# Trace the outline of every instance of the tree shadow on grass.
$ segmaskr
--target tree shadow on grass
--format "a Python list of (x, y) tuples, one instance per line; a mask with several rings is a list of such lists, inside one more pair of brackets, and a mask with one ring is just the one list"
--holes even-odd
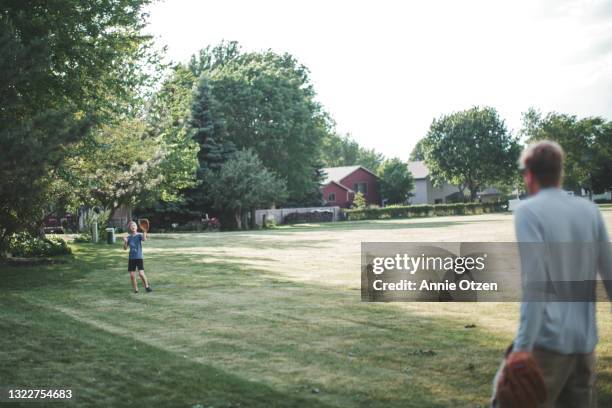
[[(0, 330), (7, 334), (0, 339), (3, 363), (0, 367), (0, 376), (4, 384), (22, 388), (54, 387), (72, 390), (75, 404), (84, 407), (112, 406), (117, 407), (171, 407), (175, 406), (230, 407), (292, 407), (329, 406), (308, 396), (288, 395), (256, 381), (249, 381), (227, 372), (194, 361), (188, 356), (181, 356), (130, 338), (110, 333), (70, 318), (63, 314), (23, 302), (3, 298), (2, 302), (5, 313), (0, 318)], [(26, 321), (22, 320), (23, 313), (31, 317)]]

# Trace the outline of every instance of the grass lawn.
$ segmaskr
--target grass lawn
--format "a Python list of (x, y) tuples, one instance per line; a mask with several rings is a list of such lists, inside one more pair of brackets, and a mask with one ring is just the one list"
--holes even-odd
[[(518, 305), (513, 303), (405, 303), (377, 304), (360, 302), (360, 241), (510, 241), (514, 239), (511, 215), (491, 215), (404, 220), (370, 221), (300, 226), (267, 231), (206, 234), (153, 234), (145, 246), (145, 268), (155, 292), (131, 294), (125, 251), (119, 245), (73, 245), (74, 256), (67, 264), (39, 267), (2, 267), (0, 274), (0, 386), (72, 388), (76, 400), (70, 406), (248, 407), (471, 407), (487, 405), (492, 379), (503, 352), (516, 330)], [(612, 406), (612, 320), (609, 303), (599, 303), (598, 389), (600, 406)], [(609, 228), (612, 232), (612, 207), (602, 207)]]

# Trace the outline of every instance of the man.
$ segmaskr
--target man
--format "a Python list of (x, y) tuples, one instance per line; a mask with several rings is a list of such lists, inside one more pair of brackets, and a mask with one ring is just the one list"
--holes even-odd
[(520, 312), (520, 324), (512, 350), (506, 361), (515, 361), (517, 356), (533, 358), (540, 369), (546, 390), (545, 407), (596, 407), (595, 384), (595, 359), (594, 350), (597, 342), (596, 315), (593, 283), (599, 270), (604, 281), (608, 297), (612, 299), (612, 258), (607, 231), (601, 214), (597, 206), (587, 200), (571, 196), (560, 189), (564, 154), (558, 143), (543, 141), (531, 145), (523, 152), (519, 161), (527, 189), (531, 197), (520, 205), (515, 212), (515, 226), (521, 261), (523, 296)]

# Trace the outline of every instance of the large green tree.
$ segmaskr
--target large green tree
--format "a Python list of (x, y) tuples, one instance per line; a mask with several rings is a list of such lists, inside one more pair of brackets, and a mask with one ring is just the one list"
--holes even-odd
[(146, 22), (143, 8), (149, 0), (103, 0), (85, 4), (78, 0), (32, 1), (4, 0), (0, 9), (0, 142), (0, 253), (2, 254), (8, 238), (15, 232), (25, 229), (33, 229), (40, 223), (46, 202), (52, 199), (55, 171), (74, 144), (88, 135), (93, 127), (110, 117), (121, 113), (138, 111), (147, 88), (151, 83), (157, 58), (151, 47), (150, 38), (140, 33)]
[(474, 107), (467, 110), (445, 115), (433, 121), (427, 134), (423, 141), (423, 146), (425, 161), (434, 180), (445, 180), (459, 187), (463, 191), (466, 187), (470, 192), (471, 200), (475, 200), (479, 189), (498, 183), (505, 184), (515, 179), (517, 172), (516, 162), (520, 153), (520, 147), (517, 139), (508, 132), (504, 122), (499, 116), (496, 110), (490, 107)]
[(406, 202), (409, 194), (414, 187), (414, 181), (406, 163), (402, 162), (399, 158), (392, 158), (384, 161), (378, 169), (377, 173), (380, 179), (380, 194), (383, 199), (387, 199), (389, 204), (401, 204)]
[(214, 202), (215, 207), (225, 210), (230, 210), (233, 214), (237, 229), (241, 229), (243, 225), (243, 215), (247, 212), (253, 213), (255, 209), (267, 207), (274, 203), (284, 199), (287, 193), (285, 181), (266, 168), (254, 152), (250, 150), (242, 150), (237, 152), (228, 160), (222, 164), (218, 172), (210, 172), (206, 175), (208, 179), (206, 182), (209, 186)]
[(328, 130), (327, 118), (319, 104), (315, 100), (315, 93), (308, 76), (308, 70), (288, 54), (279, 55), (269, 51), (259, 53), (242, 54), (209, 71), (209, 78), (213, 97), (218, 105), (217, 114), (223, 121), (228, 140), (240, 149), (245, 148), (253, 149), (265, 166), (287, 180), (288, 197), (289, 203), (302, 203), (312, 201), (314, 194), (318, 195), (318, 182), (319, 152), (321, 141)]
[(590, 117), (579, 119), (574, 115), (563, 114), (554, 112), (544, 115), (532, 108), (523, 114), (523, 127), (521, 132), (527, 143), (543, 139), (553, 140), (559, 143), (565, 151), (564, 178), (564, 187), (571, 190), (577, 191), (582, 188), (591, 193), (600, 193), (612, 187), (612, 123), (607, 121), (600, 117)]
[(332, 133), (329, 133), (324, 136), (321, 146), (321, 156), (323, 163), (326, 167), (332, 167), (356, 165), (361, 165), (375, 172), (384, 160), (383, 154), (377, 152), (373, 149), (368, 149), (361, 146), (348, 134), (343, 136)]
[(197, 186), (185, 192), (189, 207), (194, 214), (202, 215), (214, 203), (207, 175), (211, 172), (218, 172), (223, 164), (237, 151), (233, 142), (229, 141), (224, 123), (218, 112), (217, 104), (212, 95), (210, 83), (206, 73), (202, 73), (195, 89), (191, 109), (190, 124), (194, 142), (198, 144), (199, 150), (197, 155), (198, 165), (197, 178), (198, 182)]

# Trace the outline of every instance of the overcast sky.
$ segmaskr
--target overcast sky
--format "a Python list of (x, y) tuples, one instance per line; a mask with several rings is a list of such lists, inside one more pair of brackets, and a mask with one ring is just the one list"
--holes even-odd
[(489, 105), (497, 108), (510, 130), (520, 128), (520, 114), (531, 106), (546, 112), (553, 110), (582, 116), (599, 115), (612, 120), (612, 0), (508, 0), (504, 1), (436, 0), (409, 1), (395, 0), (360, 1), (352, 0), (167, 0), (150, 7), (150, 30), (159, 44), (168, 46), (168, 58), (174, 61), (185, 61), (199, 49), (222, 40), (238, 40), (246, 51), (270, 49), (280, 53), (289, 52), (309, 68), (318, 99), (335, 120), (340, 133), (351, 133), (360, 144), (406, 160), (415, 143), (425, 135), (433, 118), (443, 114), (477, 105)]

